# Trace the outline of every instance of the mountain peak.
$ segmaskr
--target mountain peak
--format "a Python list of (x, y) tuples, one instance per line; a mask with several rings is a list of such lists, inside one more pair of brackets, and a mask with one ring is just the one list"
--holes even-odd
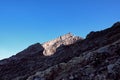
[(62, 45), (69, 45), (74, 43), (78, 41), (79, 40), (83, 40), (81, 37), (75, 36), (71, 33), (67, 33), (67, 34), (61, 36), (53, 40), (47, 42), (43, 44), (44, 49), (45, 49), (43, 53), (45, 56), (49, 56), (54, 54), (56, 51), (56, 49)]
[(65, 34), (61, 36), (60, 37), (64, 39), (71, 37), (75, 37), (74, 36), (73, 34), (69, 32), (70, 33)]
[(117, 22), (113, 24), (115, 26), (120, 25), (120, 21)]

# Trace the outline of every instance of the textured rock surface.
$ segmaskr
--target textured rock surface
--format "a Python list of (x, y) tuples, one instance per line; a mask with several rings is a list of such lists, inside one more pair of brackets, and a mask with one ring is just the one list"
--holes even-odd
[(105, 46), (93, 51), (88, 52), (84, 52), (82, 56), (76, 57), (72, 59), (66, 63), (61, 63), (56, 65), (49, 68), (44, 71), (38, 72), (34, 75), (30, 76), (27, 80), (34, 80), (34, 78), (41, 78), (45, 80), (119, 80), (120, 78), (120, 72), (119, 74), (120, 68), (120, 58), (119, 54), (120, 54), (119, 52), (120, 48), (120, 38), (119, 40), (111, 44)]
[(74, 43), (78, 41), (78, 40), (82, 40), (83, 39), (77, 36), (75, 36), (70, 33), (69, 33), (67, 34), (66, 34), (62, 36), (61, 36), (58, 38), (50, 41), (43, 44), (44, 49), (45, 49), (43, 53), (45, 56), (49, 56), (53, 55), (56, 51), (57, 48), (64, 45), (69, 45)]
[[(65, 43), (61, 42), (61, 38), (57, 38), (54, 42), (54, 40), (43, 44), (45, 48), (45, 49), (38, 43), (29, 47), (23, 51), (7, 59), (0, 61), (0, 80), (120, 80), (120, 32), (120, 22), (116, 22), (112, 27), (101, 31), (93, 32), (87, 35), (86, 39), (83, 40), (76, 38), (74, 43), (74, 38), (65, 37), (65, 39), (62, 39)], [(44, 56), (48, 52), (43, 52), (47, 50), (51, 52), (50, 55), (52, 56)], [(50, 44), (47, 46), (51, 46), (52, 47), (47, 47), (46, 48), (47, 44), (48, 43)], [(68, 42), (70, 42), (70, 44), (66, 43)], [(52, 49), (53, 49), (53, 51), (49, 50)], [(70, 34), (67, 35), (71, 36)], [(58, 41), (56, 40), (59, 39)], [(67, 42), (66, 40), (67, 38)], [(55, 52), (54, 50), (55, 48)]]

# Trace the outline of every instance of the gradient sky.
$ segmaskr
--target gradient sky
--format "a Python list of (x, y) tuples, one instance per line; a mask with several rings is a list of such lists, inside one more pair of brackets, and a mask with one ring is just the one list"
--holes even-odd
[(109, 27), (114, 23), (118, 21), (120, 21), (120, 0), (0, 0), (0, 59), (2, 59), (10, 56), (17, 53), (24, 49), (30, 45), (35, 43), (38, 42), (42, 43), (49, 40), (53, 39), (59, 36), (67, 33), (70, 32), (74, 34), (79, 36), (84, 37), (91, 31), (95, 31), (104, 29)]

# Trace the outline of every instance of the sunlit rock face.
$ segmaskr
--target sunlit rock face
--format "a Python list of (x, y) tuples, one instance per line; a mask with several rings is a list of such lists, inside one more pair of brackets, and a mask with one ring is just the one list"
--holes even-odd
[(53, 55), (56, 51), (57, 48), (64, 45), (69, 45), (74, 43), (78, 41), (79, 39), (79, 41), (84, 39), (80, 38), (82, 37), (74, 36), (73, 34), (69, 33), (67, 34), (66, 34), (55, 39), (47, 42), (43, 44), (44, 49), (45, 49), (43, 53), (45, 56), (49, 56)]

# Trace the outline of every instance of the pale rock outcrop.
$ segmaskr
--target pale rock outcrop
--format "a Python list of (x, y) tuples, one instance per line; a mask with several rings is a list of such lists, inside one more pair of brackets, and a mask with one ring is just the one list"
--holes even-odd
[(53, 55), (56, 51), (57, 48), (64, 45), (69, 45), (74, 43), (78, 41), (79, 40), (83, 40), (81, 37), (75, 36), (70, 33), (66, 34), (55, 39), (44, 43), (43, 44), (44, 49), (45, 49), (43, 53), (45, 56), (49, 56)]

